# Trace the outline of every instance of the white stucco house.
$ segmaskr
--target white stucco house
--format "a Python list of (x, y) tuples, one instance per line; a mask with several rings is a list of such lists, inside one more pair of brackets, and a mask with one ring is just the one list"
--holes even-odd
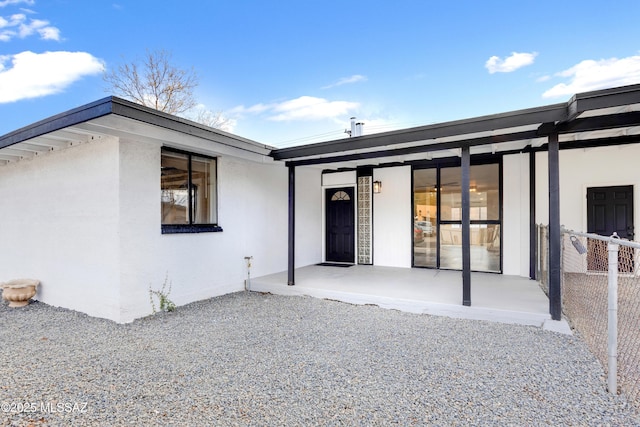
[(560, 315), (560, 224), (573, 229), (633, 237), (636, 212), (640, 212), (640, 175), (635, 164), (640, 157), (640, 84), (580, 94), (565, 103), (284, 149), (274, 148), (111, 97), (50, 118), (0, 137), (0, 282), (20, 277), (38, 278), (42, 283), (37, 300), (125, 323), (150, 313), (149, 288), (159, 289), (167, 276), (172, 284), (171, 298), (179, 305), (243, 289), (247, 271), (246, 256), (252, 256), (251, 276), (288, 271), (288, 285), (295, 285), (295, 268), (324, 262), (462, 271), (463, 305), (470, 305), (471, 271), (536, 278), (535, 223), (550, 225), (550, 313), (556, 321)]
[[(178, 305), (242, 289), (247, 273), (245, 256), (253, 256), (252, 273), (265, 274), (287, 268), (287, 177), (285, 168), (268, 156), (272, 148), (232, 135), (214, 130), (115, 98), (107, 98), (40, 122), (1, 137), (0, 164), (0, 193), (4, 197), (0, 217), (1, 250), (0, 281), (21, 277), (33, 277), (42, 281), (36, 299), (52, 305), (65, 307), (119, 322), (128, 322), (150, 313), (149, 288), (160, 289), (166, 276), (172, 285), (171, 298)], [(313, 263), (319, 256), (319, 248), (300, 254), (300, 263)], [(321, 173), (312, 171), (301, 177), (302, 181), (317, 182)]]

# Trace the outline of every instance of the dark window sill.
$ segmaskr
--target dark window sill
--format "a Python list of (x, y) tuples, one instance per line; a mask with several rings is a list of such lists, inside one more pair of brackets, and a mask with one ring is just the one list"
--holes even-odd
[(223, 228), (217, 225), (203, 224), (194, 224), (190, 225), (180, 224), (161, 224), (161, 230), (162, 234), (171, 234), (194, 233), (223, 232)]

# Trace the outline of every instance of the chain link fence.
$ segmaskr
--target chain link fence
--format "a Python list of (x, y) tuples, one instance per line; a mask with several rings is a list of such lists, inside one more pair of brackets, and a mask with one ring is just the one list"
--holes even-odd
[[(612, 392), (623, 392), (636, 408), (640, 407), (640, 244), (620, 239), (611, 239), (596, 235), (580, 233), (563, 230), (562, 237), (562, 290), (563, 310), (572, 326), (586, 342), (592, 352), (601, 362), (609, 378), (609, 387), (617, 387)], [(548, 262), (548, 254), (540, 250), (539, 255), (539, 264), (544, 265)], [(542, 243), (546, 227), (540, 227), (540, 247), (549, 243)], [(618, 336), (612, 351), (612, 336)], [(609, 375), (610, 371), (618, 373), (614, 379)], [(609, 274), (610, 267), (618, 272), (613, 275)], [(544, 277), (544, 269), (540, 268), (541, 273), (540, 280)], [(617, 314), (611, 309), (617, 304)], [(610, 286), (617, 281), (617, 289)], [(609, 315), (611, 311), (614, 316), (610, 322)], [(608, 240), (614, 243), (611, 247)]]

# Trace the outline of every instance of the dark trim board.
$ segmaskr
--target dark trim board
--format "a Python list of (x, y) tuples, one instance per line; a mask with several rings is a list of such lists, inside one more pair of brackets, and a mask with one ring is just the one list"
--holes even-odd
[(107, 97), (89, 104), (82, 106), (37, 122), (22, 128), (0, 137), (0, 149), (40, 136), (110, 114), (112, 113), (112, 97)]
[(162, 224), (161, 227), (161, 234), (171, 234), (194, 233), (223, 232), (223, 230), (221, 226), (210, 224)]
[(560, 122), (567, 119), (567, 105), (563, 103), (504, 113), (448, 122), (365, 136), (350, 138), (347, 145), (343, 140), (331, 141), (303, 146), (274, 150), (272, 156), (277, 160), (284, 160), (302, 157), (334, 153), (349, 150), (357, 150), (424, 140), (432, 140), (438, 138), (511, 128), (546, 122)]
[(539, 137), (537, 130), (487, 137), (468, 139), (443, 143), (437, 143), (425, 144), (417, 146), (397, 149), (391, 149), (361, 153), (349, 154), (293, 161), (289, 162), (297, 166), (306, 166), (310, 165), (348, 161), (372, 159), (382, 157), (395, 156), (447, 150), (458, 148), (462, 146), (467, 146), (467, 147), (501, 143), (535, 138)]
[(41, 136), (97, 119), (110, 114), (144, 123), (209, 140), (219, 144), (250, 152), (260, 153), (266, 156), (273, 151), (272, 147), (191, 121), (125, 100), (114, 96), (110, 96), (37, 122), (0, 137), (0, 149), (4, 148)]

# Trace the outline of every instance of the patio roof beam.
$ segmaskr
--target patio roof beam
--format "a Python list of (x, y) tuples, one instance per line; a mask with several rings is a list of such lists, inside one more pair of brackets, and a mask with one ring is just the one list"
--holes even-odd
[(304, 166), (320, 164), (369, 159), (384, 157), (400, 156), (403, 155), (457, 149), (464, 145), (469, 147), (490, 144), (496, 144), (521, 140), (526, 140), (536, 138), (540, 136), (537, 130), (530, 130), (518, 132), (510, 133), (473, 138), (465, 140), (437, 143), (426, 144), (422, 145), (397, 149), (380, 150), (362, 153), (356, 153), (320, 158), (315, 158), (290, 161), (286, 163), (298, 166)]
[(351, 150), (369, 149), (384, 146), (462, 135), (513, 128), (546, 122), (558, 122), (567, 119), (567, 107), (566, 103), (486, 116), (412, 128), (399, 131), (394, 131), (352, 138), (347, 140), (343, 139), (325, 142), (299, 147), (293, 147), (274, 150), (271, 154), (275, 160), (286, 160), (303, 157), (329, 154)]
[(579, 132), (583, 132), (621, 128), (640, 125), (640, 112), (635, 111), (633, 112), (597, 116), (572, 120), (567, 122), (559, 123), (556, 127), (555, 131), (560, 134)]
[(593, 91), (574, 95), (568, 104), (569, 119), (576, 117), (584, 111), (600, 109), (640, 103), (640, 85), (636, 84), (617, 88)]
[[(559, 149), (563, 150), (591, 148), (606, 146), (618, 145), (637, 144), (640, 140), (640, 135), (627, 135), (623, 136), (587, 139), (576, 141), (565, 141), (559, 143)], [(548, 143), (545, 143), (538, 147), (527, 147), (519, 152), (546, 152), (548, 149)], [(504, 154), (513, 154), (513, 152), (504, 152)]]

